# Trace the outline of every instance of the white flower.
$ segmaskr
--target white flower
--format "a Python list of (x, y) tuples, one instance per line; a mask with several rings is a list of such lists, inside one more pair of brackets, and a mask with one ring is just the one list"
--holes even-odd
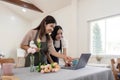
[(37, 47), (34, 42), (35, 41), (31, 40), (29, 46), (31, 47), (27, 49), (27, 53), (32, 53), (33, 55), (36, 51), (35, 47), (36, 49)]
[(37, 48), (37, 47), (34, 42), (33, 40), (31, 41), (30, 42), (29, 46), (33, 48)]

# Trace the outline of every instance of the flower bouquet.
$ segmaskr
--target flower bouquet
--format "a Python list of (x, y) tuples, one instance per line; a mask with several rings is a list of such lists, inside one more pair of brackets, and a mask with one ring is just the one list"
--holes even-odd
[[(36, 50), (37, 48), (40, 49), (41, 45), (41, 40), (39, 39), (37, 39), (37, 44), (35, 44), (35, 43), (32, 39), (29, 44), (29, 48), (27, 49), (27, 53), (31, 54), (30, 55), (30, 72), (34, 72), (34, 55), (32, 55), (38, 51)], [(39, 54), (40, 56), (40, 53)]]
[(56, 72), (60, 70), (60, 65), (59, 67), (58, 63), (54, 62), (54, 63), (44, 65), (40, 65), (36, 67), (36, 69), (38, 72), (45, 73)]
[(30, 48), (27, 49), (27, 53), (31, 54), (30, 55), (30, 72), (34, 72), (35, 71), (34, 64), (34, 55), (33, 55), (36, 51), (35, 47), (36, 49), (37, 47), (34, 42), (33, 40), (29, 42), (31, 43), (29, 44)]

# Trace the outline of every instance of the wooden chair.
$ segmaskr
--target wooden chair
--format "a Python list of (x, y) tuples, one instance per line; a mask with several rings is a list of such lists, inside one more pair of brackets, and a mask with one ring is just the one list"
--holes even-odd
[(114, 80), (120, 80), (119, 76), (118, 72), (119, 74), (119, 72), (116, 67), (116, 65), (115, 67), (116, 63), (114, 59), (111, 59), (111, 63), (112, 71), (114, 76)]
[(117, 58), (117, 67), (120, 73), (120, 58)]
[[(15, 67), (14, 63), (15, 63), (15, 62), (13, 58), (0, 58), (0, 64), (1, 64), (1, 72), (0, 73), (2, 72), (3, 74), (1, 76), (6, 76), (6, 75), (12, 76), (13, 75), (12, 68), (14, 68)], [(12, 79), (6, 79), (6, 80), (12, 80)], [(2, 79), (2, 80), (5, 80), (5, 79)], [(9, 69), (9, 70), (8, 69)], [(11, 69), (11, 70), (10, 70)], [(7, 70), (8, 70), (8, 71)]]
[(0, 58), (0, 62), (1, 64), (6, 63), (15, 63), (14, 59), (12, 58)]
[[(15, 63), (14, 59), (12, 58), (0, 58), (0, 62), (1, 68), (3, 64), (6, 63)], [(16, 65), (13, 66), (16, 67)]]

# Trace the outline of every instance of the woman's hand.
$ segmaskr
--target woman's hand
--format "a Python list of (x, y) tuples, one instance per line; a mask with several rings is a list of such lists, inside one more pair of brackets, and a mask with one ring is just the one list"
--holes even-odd
[(67, 67), (72, 66), (72, 62), (68, 63), (65, 63), (65, 67)]
[(31, 53), (34, 54), (35, 52), (39, 52), (40, 50), (40, 48), (31, 48), (31, 47), (27, 49), (27, 53)]
[(39, 52), (40, 50), (40, 48), (35, 48), (36, 52)]
[(72, 62), (73, 58), (69, 56), (67, 56), (67, 60), (68, 62)]
[(35, 48), (31, 48), (31, 47), (27, 49), (27, 53), (29, 53), (33, 54), (37, 51), (36, 50)]
[(65, 59), (65, 66), (72, 66), (72, 60), (74, 59), (68, 56), (67, 59), (66, 61)]
[(65, 62), (65, 66), (71, 66), (73, 58), (68, 56), (65, 56), (64, 60)]

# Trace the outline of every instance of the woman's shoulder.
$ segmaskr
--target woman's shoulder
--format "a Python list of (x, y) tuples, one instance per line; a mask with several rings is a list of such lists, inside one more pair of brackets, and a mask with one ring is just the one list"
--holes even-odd
[(67, 41), (63, 38), (60, 39), (62, 40), (54, 40), (55, 43), (60, 43), (60, 41), (63, 43)]
[(30, 34), (34, 34), (38, 31), (36, 30), (32, 29), (28, 31), (29, 36)]
[(67, 40), (64, 38), (61, 39), (62, 47), (65, 48), (67, 47)]
[(66, 42), (66, 39), (65, 38), (61, 38), (62, 43), (63, 42)]
[(28, 32), (35, 33), (38, 31), (33, 29), (32, 29)]
[(32, 30), (29, 30), (25, 36), (26, 37), (30, 37), (32, 39), (36, 34), (37, 30), (30, 29)]

